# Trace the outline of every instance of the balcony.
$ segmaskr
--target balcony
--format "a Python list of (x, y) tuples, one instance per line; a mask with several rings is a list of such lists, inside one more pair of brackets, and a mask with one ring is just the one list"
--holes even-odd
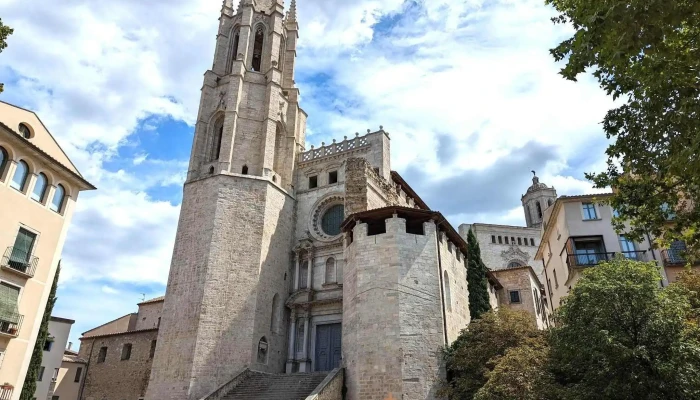
[[(2, 307), (0, 304), (0, 336), (2, 336), (14, 338), (18, 337), (20, 331), (24, 316), (20, 314), (12, 313), (2, 313)], [(0, 400), (2, 400), (1, 396)]]
[(672, 242), (670, 249), (666, 249), (661, 252), (663, 263), (665, 267), (679, 267), (685, 266), (688, 262), (684, 255), (687, 249), (685, 243), (680, 241)]
[(588, 267), (595, 266), (602, 262), (609, 261), (613, 259), (616, 253), (606, 252), (602, 252), (600, 253), (570, 254), (567, 258), (567, 264), (569, 268), (583, 268)]
[(36, 271), (39, 259), (29, 254), (24, 250), (12, 246), (7, 248), (0, 262), (0, 268), (9, 272), (11, 272), (26, 278), (32, 278)]
[(5, 385), (0, 385), (0, 400), (11, 400), (13, 392), (14, 387), (13, 386), (8, 384), (3, 384)]

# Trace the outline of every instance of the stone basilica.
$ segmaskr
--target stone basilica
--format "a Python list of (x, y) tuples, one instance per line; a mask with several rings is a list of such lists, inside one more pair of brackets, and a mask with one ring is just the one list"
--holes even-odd
[(285, 390), (292, 391), (309, 377), (318, 377), (310, 388), (321, 387), (317, 399), (340, 399), (341, 390), (347, 399), (434, 399), (441, 375), (441, 348), (455, 340), (470, 321), (466, 275), (467, 247), (464, 239), (439, 212), (430, 209), (390, 165), (390, 135), (384, 130), (339, 139), (318, 148), (305, 146), (306, 116), (299, 103), (300, 94), (294, 80), (296, 51), (299, 35), (295, 0), (286, 11), (283, 0), (225, 0), (222, 8), (212, 69), (205, 73), (194, 140), (155, 353), (146, 394), (146, 400), (183, 400), (241, 398), (231, 394), (246, 380), (286, 375), (294, 378)]

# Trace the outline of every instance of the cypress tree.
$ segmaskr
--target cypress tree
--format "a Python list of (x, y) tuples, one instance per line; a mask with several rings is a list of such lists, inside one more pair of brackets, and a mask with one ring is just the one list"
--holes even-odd
[(489, 300), (487, 277), (486, 278), (487, 269), (481, 259), (480, 250), (480, 246), (474, 233), (470, 228), (467, 239), (469, 256), (467, 272), (467, 277), (469, 293), (469, 303), (470, 315), (472, 320), (480, 318), (482, 314), (489, 311), (491, 308)]
[(48, 328), (49, 322), (53, 308), (57, 299), (56, 294), (57, 287), (60, 271), (60, 261), (56, 272), (46, 306), (33, 352), (20, 396), (20, 400), (32, 400), (36, 390), (38, 375), (42, 362), (43, 352), (44, 346), (49, 334)]

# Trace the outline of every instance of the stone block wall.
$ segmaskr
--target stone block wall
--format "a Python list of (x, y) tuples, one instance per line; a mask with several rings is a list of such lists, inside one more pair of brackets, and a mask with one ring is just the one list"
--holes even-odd
[[(270, 331), (273, 295), (278, 294), (283, 305), (289, 289), (284, 275), (289, 271), (294, 215), (293, 199), (264, 178), (230, 175), (216, 175), (210, 178), (188, 183), (185, 191), (161, 325), (160, 338), (147, 398), (151, 400), (178, 399), (197, 399), (231, 379), (248, 365), (265, 372), (282, 372), (286, 345), (284, 329), (275, 334)], [(258, 343), (263, 336), (268, 342), (267, 364), (257, 363)]]
[(440, 374), (441, 349), (445, 345), (436, 234), (434, 223), (425, 223), (424, 235), (407, 234), (405, 219), (391, 218), (386, 221), (386, 233), (367, 237), (367, 225), (360, 223), (353, 230), (353, 243), (346, 247), (346, 266), (344, 274), (343, 323), (343, 350), (349, 399), (383, 400), (389, 396), (399, 399), (433, 399)]
[(466, 258), (462, 254), (460, 249), (450, 242), (448, 238), (441, 233), (440, 248), (441, 265), (443, 272), (443, 284), (445, 296), (446, 322), (448, 343), (452, 343), (459, 335), (462, 329), (466, 328), (470, 322), (469, 299)]
[[(144, 397), (149, 380), (152, 363), (150, 355), (152, 342), (157, 338), (158, 330), (147, 330), (97, 337), (81, 337), (80, 358), (90, 361), (85, 377), (83, 393), (83, 400), (113, 400), (136, 399)], [(122, 360), (122, 350), (125, 344), (132, 344), (131, 355), (128, 360)], [(101, 347), (107, 347), (107, 354), (104, 362), (97, 362)]]
[[(503, 287), (503, 288), (497, 291), (498, 301), (501, 307), (506, 307), (510, 309), (525, 311), (531, 314), (535, 325), (540, 329), (544, 329), (547, 323), (546, 319), (547, 309), (541, 304), (540, 289), (540, 283), (538, 282), (533, 270), (529, 267), (518, 268), (494, 271), (494, 274)], [(510, 291), (518, 291), (520, 294), (520, 303), (512, 303), (510, 297)]]
[(148, 303), (140, 304), (136, 319), (134, 330), (154, 329), (159, 327), (160, 320), (162, 315), (163, 301), (157, 301)]

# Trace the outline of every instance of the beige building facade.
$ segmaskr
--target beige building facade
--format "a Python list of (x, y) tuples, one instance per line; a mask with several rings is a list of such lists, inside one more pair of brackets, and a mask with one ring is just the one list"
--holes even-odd
[[(545, 271), (547, 292), (552, 310), (558, 309), (562, 300), (576, 283), (585, 269), (593, 267), (602, 262), (611, 260), (617, 255), (640, 261), (659, 261), (660, 252), (654, 249), (648, 237), (639, 243), (630, 241), (623, 235), (616, 233), (611, 224), (614, 211), (610, 206), (602, 203), (611, 194), (596, 194), (598, 195), (561, 196), (545, 213), (542, 240), (535, 259), (543, 265)], [(664, 281), (667, 281), (663, 268)]]
[[(440, 352), (469, 322), (465, 242), (437, 211), (432, 211), (397, 173), (391, 170), (389, 133), (382, 129), (346, 136), (317, 147), (306, 145), (306, 113), (300, 108), (294, 74), (298, 28), (295, 1), (286, 10), (283, 0), (226, 0), (222, 9), (213, 67), (205, 73), (189, 171), (187, 177), (155, 356), (146, 395), (147, 400), (221, 398), (246, 376), (325, 373), (346, 381), (348, 399), (433, 399), (441, 373)], [(345, 367), (345, 375), (330, 372)]]
[(0, 101), (0, 251), (2, 255), (0, 259), (0, 383), (3, 387), (0, 391), (0, 398), (17, 399), (25, 377), (40, 324), (79, 192), (95, 188), (83, 178), (35, 113)]
[(67, 348), (64, 353), (53, 393), (47, 400), (79, 400), (80, 392), (85, 374), (87, 361), (79, 357), (78, 353)]

